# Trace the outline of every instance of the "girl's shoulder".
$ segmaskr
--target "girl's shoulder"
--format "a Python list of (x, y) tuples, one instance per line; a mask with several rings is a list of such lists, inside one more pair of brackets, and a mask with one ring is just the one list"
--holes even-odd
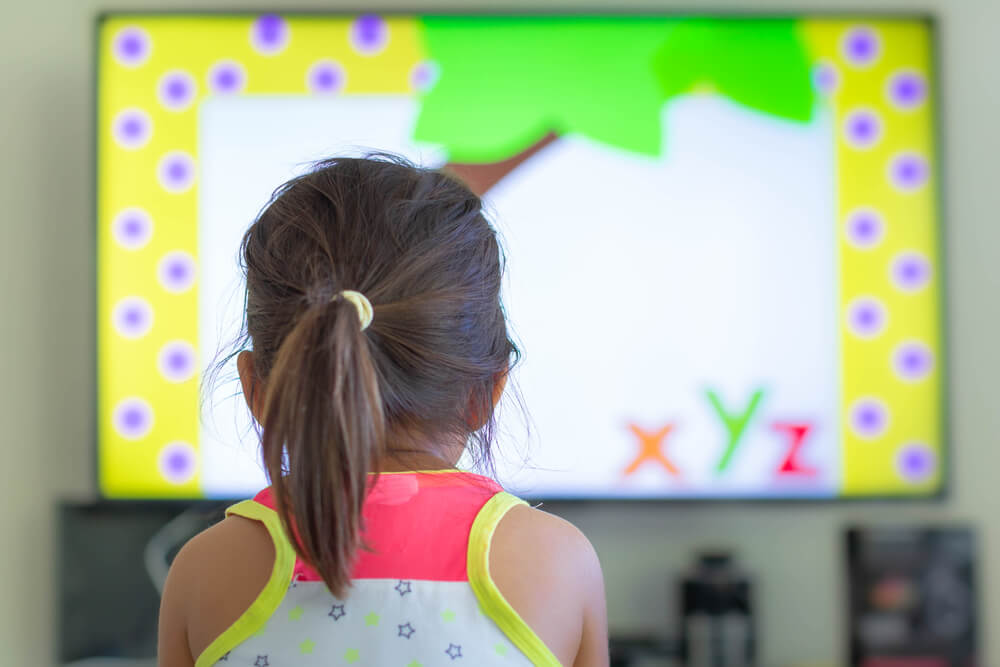
[(190, 666), (208, 645), (243, 614), (263, 590), (271, 575), (275, 558), (274, 544), (265, 526), (259, 522), (233, 515), (210, 527), (190, 540), (180, 551), (172, 563), (161, 601), (159, 651), (161, 667)]
[(524, 505), (511, 508), (496, 527), (490, 549), (490, 574), (503, 596), (564, 665), (607, 665), (607, 628), (603, 577), (597, 554), (589, 541), (577, 527), (562, 518)]

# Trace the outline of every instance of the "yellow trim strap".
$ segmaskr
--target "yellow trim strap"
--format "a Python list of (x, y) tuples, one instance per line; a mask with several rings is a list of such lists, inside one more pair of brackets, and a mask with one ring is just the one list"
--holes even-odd
[(559, 667), (560, 663), (553, 653), (519, 615), (503, 596), (490, 575), (489, 561), (492, 538), (498, 524), (508, 511), (514, 507), (527, 504), (518, 498), (505, 492), (499, 492), (488, 501), (479, 512), (471, 528), (467, 560), (467, 571), (469, 582), (485, 614), (492, 619), (511, 641), (516, 646), (536, 665), (545, 667), (552, 666)]
[(213, 641), (197, 658), (195, 667), (210, 667), (229, 651), (250, 637), (271, 617), (282, 601), (291, 582), (295, 563), (295, 551), (286, 537), (279, 517), (275, 511), (252, 500), (247, 500), (230, 507), (226, 512), (226, 516), (235, 515), (262, 522), (271, 536), (275, 549), (275, 560), (271, 576), (263, 589), (248, 609), (228, 628)]

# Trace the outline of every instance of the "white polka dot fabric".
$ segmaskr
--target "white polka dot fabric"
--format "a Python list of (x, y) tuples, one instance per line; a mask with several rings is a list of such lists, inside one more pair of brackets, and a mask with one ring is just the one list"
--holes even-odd
[(345, 599), (334, 598), (322, 582), (293, 582), (277, 610), (254, 634), (222, 657), (215, 665), (227, 667), (262, 667), (356, 665), (412, 667), (515, 665), (532, 665), (530, 661), (481, 610), (475, 595), (467, 582), (373, 579), (356, 581)]

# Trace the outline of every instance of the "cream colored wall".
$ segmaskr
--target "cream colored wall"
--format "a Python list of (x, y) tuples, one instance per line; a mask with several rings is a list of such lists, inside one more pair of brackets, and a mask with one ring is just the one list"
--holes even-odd
[[(1000, 374), (1000, 134), (1000, 43), (995, 32), (1000, 22), (1000, 2), (966, 0), (849, 2), (838, 0), (767, 1), (715, 0), (710, 7), (806, 10), (932, 9), (940, 18), (944, 93), (945, 176), (953, 387), (954, 491), (947, 503), (911, 505), (873, 504), (809, 506), (574, 506), (560, 509), (590, 535), (604, 561), (612, 626), (623, 631), (655, 627), (666, 617), (666, 574), (685, 566), (692, 551), (707, 544), (738, 547), (745, 565), (757, 575), (761, 608), (763, 665), (773, 667), (809, 660), (841, 662), (843, 626), (839, 528), (847, 522), (933, 519), (973, 521), (981, 532), (984, 664), (1000, 664), (1000, 633), (984, 632), (1000, 615), (1000, 572), (991, 564), (1000, 552), (1000, 519), (995, 516), (1000, 494), (1000, 410), (996, 409)], [(53, 664), (56, 614), (52, 576), (55, 570), (54, 503), (58, 497), (93, 494), (91, 465), (94, 331), (92, 196), (92, 22), (102, 4), (89, 0), (8, 0), (0, 16), (0, 207), (0, 403), (4, 464), (0, 560), (0, 666)], [(115, 8), (182, 9), (196, 3), (146, 1), (113, 3)], [(630, 1), (631, 8), (686, 9), (702, 5), (695, 0), (653, 2)], [(485, 0), (434, 0), (433, 7), (488, 8)], [(215, 1), (213, 8), (272, 8), (279, 3)], [(613, 3), (579, 0), (548, 7), (611, 7)], [(334, 9), (344, 4), (294, 0), (293, 7)], [(419, 10), (421, 3), (409, 1), (395, 7)]]

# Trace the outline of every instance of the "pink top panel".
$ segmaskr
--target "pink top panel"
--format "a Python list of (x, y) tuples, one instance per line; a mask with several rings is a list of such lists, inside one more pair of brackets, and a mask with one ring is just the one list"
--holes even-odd
[[(361, 551), (354, 569), (353, 579), (385, 579), (445, 581), (467, 581), (466, 561), (470, 529), (479, 511), (491, 497), (502, 490), (496, 482), (480, 475), (461, 472), (391, 473), (380, 475), (373, 485), (363, 510), (366, 542), (371, 549)], [(296, 581), (317, 581), (321, 579), (312, 567), (297, 558), (293, 576)], [(253, 500), (274, 510), (275, 506), (270, 487), (260, 492)]]

